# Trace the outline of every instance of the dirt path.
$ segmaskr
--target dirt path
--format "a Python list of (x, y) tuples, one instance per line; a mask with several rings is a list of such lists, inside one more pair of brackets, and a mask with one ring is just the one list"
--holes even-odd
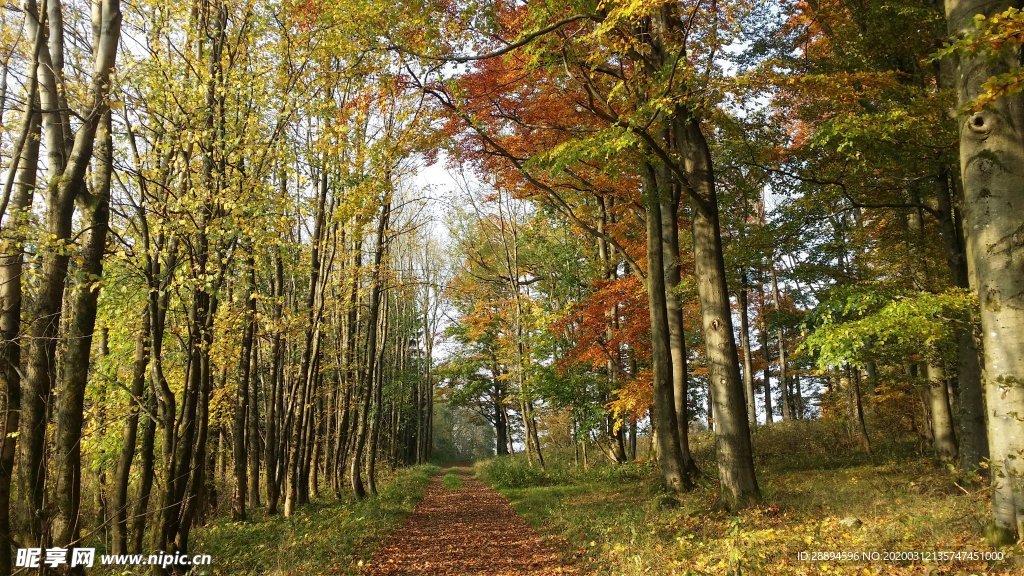
[(466, 469), (457, 469), (462, 481), (462, 489), (450, 490), (443, 486), (439, 475), (433, 479), (422, 501), (384, 546), (373, 555), (363, 573), (372, 576), (429, 575), (448, 576), (467, 575), (508, 576), (528, 575), (543, 576), (577, 573), (561, 562), (560, 556), (511, 506), (507, 499), (485, 484), (471, 477)]

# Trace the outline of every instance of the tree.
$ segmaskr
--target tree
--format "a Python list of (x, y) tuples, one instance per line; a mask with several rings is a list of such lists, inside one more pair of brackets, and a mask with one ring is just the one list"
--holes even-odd
[[(1021, 249), (1020, 216), (1024, 211), (1020, 194), (1022, 179), (1019, 167), (1024, 165), (1024, 99), (1019, 92), (1000, 96), (982, 108), (958, 116), (960, 140), (960, 167), (963, 183), (967, 253), (977, 279), (985, 366), (984, 383), (987, 406), (988, 437), (993, 486), (992, 499), (992, 540), (1007, 541), (1024, 532), (1024, 464), (1019, 457), (1024, 444), (1024, 424), (1019, 417), (1024, 411), (1024, 357), (1017, 337), (1024, 322), (1024, 308), (1020, 304), (1024, 291), (1024, 274), (1014, 260), (1014, 254)], [(982, 54), (960, 56), (955, 84), (960, 106), (968, 106), (982, 95), (986, 81), (999, 75), (1017, 73), (1020, 67), (1020, 44), (1001, 52), (995, 59)], [(1021, 8), (1012, 2), (987, 3), (952, 0), (946, 3), (946, 16), (951, 34), (971, 32), (976, 15), (990, 16), (1010, 8)]]

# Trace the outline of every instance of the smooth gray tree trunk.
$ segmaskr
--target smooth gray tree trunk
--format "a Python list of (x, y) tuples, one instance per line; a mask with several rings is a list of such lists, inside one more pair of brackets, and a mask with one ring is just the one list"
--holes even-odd
[[(1024, 95), (1017, 93), (1000, 98), (984, 109), (960, 116), (960, 163), (963, 182), (965, 235), (977, 282), (984, 354), (984, 391), (987, 401), (988, 437), (992, 478), (992, 520), (991, 541), (1011, 541), (1024, 532), (1024, 417), (1024, 300), (1024, 193)], [(983, 54), (961, 56), (954, 86), (961, 106), (969, 105), (981, 92), (983, 83), (992, 76), (1021, 68), (1021, 54), (1019, 48), (998, 58)], [(975, 14), (990, 15), (1012, 7), (1021, 8), (1021, 1), (947, 0), (945, 4), (949, 31), (954, 34), (973, 30)]]

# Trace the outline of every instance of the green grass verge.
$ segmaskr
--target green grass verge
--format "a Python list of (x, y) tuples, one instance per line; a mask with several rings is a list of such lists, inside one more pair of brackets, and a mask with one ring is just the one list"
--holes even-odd
[(453, 490), (460, 490), (462, 487), (462, 480), (460, 475), (454, 471), (448, 471), (442, 478), (442, 484), (446, 489)]
[(364, 500), (323, 498), (299, 509), (296, 515), (288, 519), (277, 516), (269, 517), (257, 510), (248, 522), (219, 520), (197, 530), (190, 548), (197, 553), (211, 554), (214, 564), (206, 569), (192, 572), (197, 575), (225, 575), (356, 574), (360, 562), (367, 560), (373, 551), (414, 508), (424, 494), (430, 479), (438, 470), (436, 466), (426, 465), (401, 470), (381, 484), (379, 495)]
[[(873, 457), (852, 457), (845, 467), (835, 453), (845, 449), (828, 423), (798, 421), (758, 430), (753, 441), (761, 451), (756, 464), (765, 502), (732, 515), (720, 509), (712, 437), (705, 433), (694, 439), (695, 456), (705, 475), (697, 489), (676, 500), (662, 493), (655, 468), (648, 464), (610, 465), (599, 463), (586, 470), (575, 467), (567, 455), (547, 454), (548, 470), (529, 469), (520, 457), (495, 459), (477, 465), (477, 476), (505, 494), (519, 513), (564, 550), (567, 560), (575, 563), (587, 574), (629, 575), (792, 574), (921, 574), (930, 567), (946, 573), (1014, 573), (1023, 554), (1019, 545), (1003, 548), (1009, 559), (998, 563), (963, 561), (931, 562), (802, 562), (800, 552), (877, 552), (993, 551), (984, 541), (982, 527), (988, 515), (987, 487), (969, 484), (930, 460), (894, 446), (876, 451)], [(842, 519), (857, 518), (862, 526), (844, 526)]]

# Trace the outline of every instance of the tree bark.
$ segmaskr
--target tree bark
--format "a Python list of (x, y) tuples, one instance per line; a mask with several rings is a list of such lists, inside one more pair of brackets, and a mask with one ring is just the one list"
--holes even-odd
[(681, 129), (680, 146), (691, 184), (699, 189), (705, 203), (703, 209), (693, 210), (692, 229), (697, 290), (700, 301), (708, 366), (708, 376), (714, 402), (716, 445), (720, 484), (726, 508), (737, 509), (761, 498), (755, 475), (749, 426), (745, 406), (743, 387), (734, 337), (731, 306), (726, 281), (725, 266), (718, 218), (717, 199), (710, 150), (697, 119), (691, 117)]
[[(283, 313), (284, 285), (283, 263), (279, 252), (274, 257), (274, 273), (272, 285), (274, 301), (273, 310), (273, 323), (275, 327), (271, 347), (271, 388), (268, 395), (267, 424), (265, 453), (266, 471), (266, 496), (267, 502), (266, 511), (268, 515), (276, 514), (280, 494), (279, 469), (279, 421), (283, 420), (283, 390), (285, 385), (283, 370), (283, 341), (281, 330), (277, 327)], [(282, 193), (286, 191), (286, 180), (281, 178)]]
[(56, 439), (58, 474), (56, 495), (57, 515), (54, 523), (57, 529), (55, 543), (69, 549), (79, 543), (81, 530), (81, 447), (85, 392), (89, 372), (91, 347), (97, 312), (98, 289), (96, 285), (102, 278), (104, 253), (108, 226), (110, 189), (113, 169), (111, 123), (110, 111), (106, 110), (97, 132), (96, 162), (93, 171), (93, 184), (91, 193), (83, 189), (76, 195), (76, 199), (82, 206), (82, 221), (85, 229), (82, 235), (81, 259), (82, 265), (69, 307), (70, 319), (67, 331), (67, 342), (63, 357), (63, 374), (58, 393)]
[(136, 452), (139, 420), (144, 401), (146, 374), (149, 358), (149, 315), (147, 306), (143, 313), (142, 326), (136, 337), (129, 401), (130, 405), (128, 417), (125, 422), (122, 438), (122, 444), (115, 472), (113, 508), (114, 516), (112, 527), (112, 551), (115, 555), (128, 553), (128, 532), (127, 515), (129, 503), (128, 498), (131, 466)]
[(297, 390), (298, 397), (291, 402), (296, 411), (289, 441), (288, 471), (286, 475), (284, 513), (285, 518), (292, 516), (297, 505), (306, 500), (308, 485), (307, 459), (305, 451), (311, 412), (311, 396), (313, 392), (319, 344), (319, 321), (322, 314), (322, 300), (317, 297), (320, 286), (321, 266), (326, 224), (329, 187), (327, 173), (321, 173), (318, 182), (318, 191), (313, 236), (311, 240), (311, 266), (306, 295), (306, 313), (307, 325), (300, 371), (301, 383)]
[(664, 258), (661, 223), (662, 203), (655, 168), (648, 163), (645, 172), (644, 200), (646, 209), (646, 238), (648, 273), (646, 279), (651, 326), (652, 352), (651, 362), (654, 382), (653, 433), (658, 451), (658, 459), (663, 482), (670, 491), (679, 492), (690, 489), (692, 484), (683, 464), (676, 417), (672, 363), (666, 300), (666, 287), (664, 275)]
[[(777, 331), (778, 347), (778, 354), (780, 399), (782, 416), (783, 421), (788, 421), (793, 418), (791, 401), (788, 388), (789, 384), (785, 338), (785, 331), (781, 324)], [(781, 293), (778, 286), (777, 275), (774, 267), (770, 270), (771, 278), (771, 284), (772, 294), (776, 316), (781, 312)]]
[[(254, 344), (251, 355), (250, 370), (250, 386), (248, 408), (246, 418), (247, 430), (246, 434), (248, 463), (248, 503), (254, 508), (260, 506), (260, 458), (261, 450), (259, 424), (259, 384), (260, 380), (259, 371), (259, 349), (258, 344)], [(250, 311), (255, 318), (255, 297), (252, 297), (253, 303)], [(255, 289), (255, 276), (250, 279)], [(258, 327), (254, 326), (254, 335)]]
[[(1024, 273), (1019, 263), (1024, 253), (1024, 196), (1020, 193), (1024, 185), (1024, 97), (1020, 92), (998, 98), (987, 108), (960, 117), (960, 160), (964, 192), (964, 220), (969, 254), (977, 280), (984, 355), (984, 392), (987, 399), (989, 452), (992, 475), (992, 540), (1011, 541), (1024, 532), (1024, 460), (1020, 456), (1024, 446), (1024, 343), (1020, 336), (1024, 328)], [(1020, 69), (1021, 52), (1018, 48), (995, 58), (982, 54), (961, 56), (955, 84), (961, 106), (969, 105), (981, 92), (983, 83), (991, 76)], [(945, 0), (948, 28), (952, 34), (973, 31), (975, 14), (990, 15), (1012, 7), (1021, 8), (1021, 1)]]
[[(973, 332), (976, 315), (971, 311), (954, 326), (954, 335), (957, 347), (957, 402), (960, 436), (960, 468), (965, 471), (977, 470), (983, 459), (988, 457), (988, 451), (984, 399), (982, 388), (982, 376), (978, 349)], [(959, 171), (951, 176), (950, 170), (943, 168), (936, 178), (936, 195), (940, 234), (944, 245), (948, 268), (955, 286), (966, 289), (971, 288), (962, 231), (958, 225), (961, 221), (960, 215), (955, 213), (953, 198), (955, 186), (951, 186), (951, 181), (959, 178)]]
[(243, 289), (245, 296), (245, 307), (239, 364), (239, 377), (237, 382), (236, 399), (234, 410), (232, 433), (233, 443), (232, 447), (234, 466), (234, 489), (232, 501), (232, 518), (237, 521), (246, 519), (246, 500), (248, 492), (248, 454), (246, 448), (246, 427), (250, 401), (248, 393), (253, 375), (251, 371), (256, 310), (255, 260), (250, 247), (246, 267), (247, 282)]
[(840, 386), (847, 391), (849, 403), (849, 422), (850, 434), (859, 441), (863, 450), (867, 453), (871, 453), (870, 439), (865, 423), (859, 375), (848, 366), (842, 369), (840, 376)]
[[(672, 371), (674, 406), (679, 446), (682, 458), (682, 464), (685, 474), (691, 478), (700, 474), (692, 456), (689, 447), (689, 380), (686, 351), (683, 308), (677, 291), (681, 282), (680, 248), (679, 239), (679, 222), (680, 198), (677, 186), (671, 186), (666, 198), (663, 192), (661, 213), (662, 241), (667, 317)], [(667, 184), (670, 179), (667, 170), (662, 170), (659, 181)]]
[(350, 470), (350, 480), (354, 495), (361, 499), (367, 495), (362, 476), (362, 470), (365, 451), (374, 447), (367, 447), (371, 403), (375, 394), (373, 383), (377, 358), (377, 328), (382, 290), (382, 266), (386, 245), (386, 235), (389, 223), (391, 205), (390, 191), (388, 191), (382, 205), (377, 227), (374, 263), (372, 270), (371, 286), (367, 321), (367, 346), (366, 365), (363, 371), (363, 395)]
[[(33, 538), (43, 544), (44, 529), (48, 523), (45, 499), (46, 474), (45, 447), (47, 424), (46, 412), (56, 385), (56, 354), (70, 254), (65, 245), (71, 237), (75, 199), (86, 192), (85, 173), (92, 157), (98, 127), (108, 108), (107, 97), (119, 39), (121, 17), (119, 0), (104, 0), (93, 7), (94, 56), (93, 73), (89, 90), (90, 106), (82, 115), (84, 122), (72, 133), (63, 82), (63, 29), (62, 6), (60, 0), (50, 0), (47, 5), (49, 51), (39, 50), (38, 71), (44, 134), (47, 143), (49, 180), (47, 184), (45, 226), (49, 239), (40, 247), (39, 292), (31, 311), (30, 338), (20, 426), (22, 479), (21, 491), (29, 506), (29, 531)], [(26, 21), (34, 23), (36, 30), (32, 37), (42, 33), (35, 2), (27, 4)]]
[(927, 396), (931, 423), (933, 447), (937, 458), (944, 461), (951, 462), (957, 458), (957, 443), (954, 430), (954, 423), (948, 395), (946, 374), (940, 359), (928, 362), (926, 371), (927, 379)]
[[(0, 230), (0, 344), (0, 386), (3, 390), (0, 408), (3, 420), (0, 441), (0, 574), (12, 573), (11, 548), (9, 543), (13, 541), (11, 525), (11, 495), (21, 407), (21, 342), (22, 278), (27, 227), (37, 178), (39, 154), (40, 115), (37, 110), (36, 59), (34, 55), (28, 63), (29, 73), (26, 83), (26, 103), (22, 123), (22, 138), (8, 171), (6, 184), (13, 193), (5, 210), (0, 216), (3, 220)], [(36, 52), (42, 47), (42, 36), (35, 40)]]
[(773, 401), (771, 389), (771, 362), (769, 346), (766, 300), (765, 294), (763, 288), (763, 273), (761, 273), (761, 279), (758, 290), (759, 294), (759, 308), (760, 324), (759, 328), (761, 344), (761, 352), (764, 363), (763, 374), (763, 396), (766, 415), (765, 425), (774, 423), (773, 405)]
[(144, 394), (145, 417), (143, 421), (143, 431), (140, 456), (141, 462), (139, 478), (139, 488), (132, 516), (132, 521), (130, 550), (134, 553), (142, 553), (150, 495), (154, 479), (155, 441), (157, 422), (155, 418), (156, 402), (151, 391), (147, 390)]
[(753, 369), (750, 342), (748, 304), (748, 291), (746, 285), (746, 272), (741, 270), (741, 288), (738, 294), (738, 301), (740, 325), (740, 345), (743, 357), (743, 381), (749, 426), (753, 427), (757, 425), (756, 406), (756, 395), (754, 386)]

